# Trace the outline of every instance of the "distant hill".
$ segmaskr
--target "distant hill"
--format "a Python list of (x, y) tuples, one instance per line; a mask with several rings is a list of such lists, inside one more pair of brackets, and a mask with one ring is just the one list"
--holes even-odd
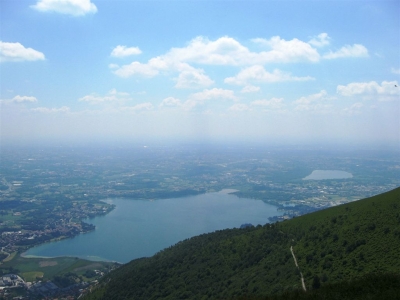
[[(262, 226), (223, 230), (197, 236), (181, 242), (158, 253), (152, 257), (134, 260), (109, 274), (92, 294), (87, 295), (85, 299), (275, 299), (355, 299), (354, 295), (360, 295), (360, 299), (391, 299), (400, 292), (400, 187), (384, 194), (312, 213), (286, 221)], [(307, 292), (302, 291), (301, 274), (304, 278), (304, 285)], [(298, 264), (296, 268), (291, 246)]]

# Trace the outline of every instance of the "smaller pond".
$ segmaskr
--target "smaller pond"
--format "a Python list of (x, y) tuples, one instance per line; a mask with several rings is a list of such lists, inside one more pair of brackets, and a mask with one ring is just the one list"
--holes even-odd
[(350, 173), (345, 171), (335, 170), (314, 170), (311, 174), (303, 178), (303, 180), (317, 180), (336, 179), (346, 179), (351, 178), (354, 176)]

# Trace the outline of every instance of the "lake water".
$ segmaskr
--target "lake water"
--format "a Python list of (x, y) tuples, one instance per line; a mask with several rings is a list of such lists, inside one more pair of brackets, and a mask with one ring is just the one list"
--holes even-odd
[(218, 193), (210, 193), (194, 196), (180, 198), (151, 201), (143, 200), (119, 199), (111, 199), (106, 201), (116, 205), (115, 209), (105, 216), (98, 217), (85, 221), (96, 226), (95, 231), (79, 235), (73, 238), (45, 244), (32, 248), (25, 253), (25, 257), (36, 256), (45, 257), (68, 256), (78, 257), (93, 260), (105, 260), (125, 263), (133, 259), (146, 256), (150, 256), (163, 249), (189, 237), (222, 229), (240, 227), (243, 223), (259, 224), (263, 225), (268, 222), (268, 217), (283, 215), (275, 206), (269, 205), (260, 200), (239, 198), (234, 195), (222, 191)]
[(344, 179), (351, 178), (354, 176), (350, 173), (345, 171), (335, 170), (315, 170), (309, 175), (302, 179), (305, 180), (317, 180), (336, 179)]

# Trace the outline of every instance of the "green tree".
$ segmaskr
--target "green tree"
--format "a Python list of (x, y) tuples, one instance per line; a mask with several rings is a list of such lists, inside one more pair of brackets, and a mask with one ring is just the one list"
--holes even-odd
[(320, 279), (319, 276), (315, 275), (313, 279), (312, 286), (313, 289), (319, 289), (321, 285), (320, 283)]

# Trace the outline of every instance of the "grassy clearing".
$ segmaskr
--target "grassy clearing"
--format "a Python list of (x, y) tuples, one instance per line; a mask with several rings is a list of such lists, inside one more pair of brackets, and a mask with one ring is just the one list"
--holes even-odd
[(112, 263), (106, 262), (94, 262), (77, 258), (71, 257), (43, 258), (25, 258), (14, 254), (14, 259), (4, 263), (0, 268), (5, 269), (13, 268), (14, 270), (18, 270), (18, 274), (22, 276), (26, 280), (36, 278), (35, 274), (39, 274), (44, 280), (53, 278), (53, 277), (71, 272), (76, 273), (79, 275), (83, 274), (87, 270), (101, 269), (112, 265)]
[(16, 256), (17, 252), (14, 252), (10, 254), (7, 258), (3, 260), (4, 263), (7, 262), (11, 261)]
[(37, 272), (33, 271), (35, 272), (27, 272), (20, 274), (23, 276), (21, 276), (25, 281), (30, 282), (34, 281), (38, 278), (43, 278), (44, 274), (43, 272)]
[(75, 269), (72, 270), (75, 272), (80, 272), (88, 270), (96, 269), (97, 267), (97, 269), (102, 267), (102, 265), (103, 264), (95, 262), (97, 263), (93, 263), (85, 266), (75, 268)]
[(0, 216), (0, 220), (3, 222), (7, 221), (11, 222), (15, 222), (23, 218), (23, 216), (21, 215), (15, 215), (12, 213), (8, 213), (10, 214), (5, 214)]

